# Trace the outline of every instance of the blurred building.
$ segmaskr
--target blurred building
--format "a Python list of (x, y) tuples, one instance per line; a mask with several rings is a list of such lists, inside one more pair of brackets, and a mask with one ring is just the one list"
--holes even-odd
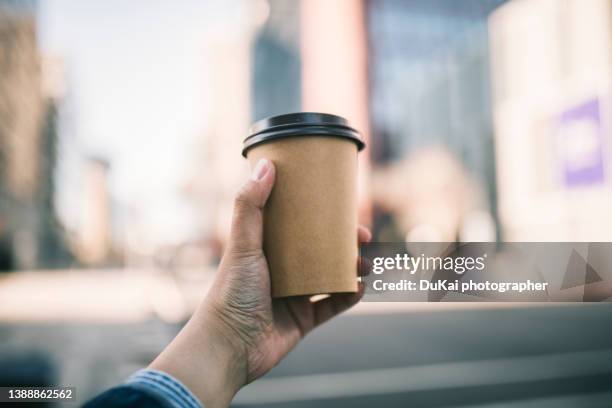
[(251, 99), (251, 120), (255, 121), (270, 116), (300, 111), (301, 107), (301, 66), (300, 43), (300, 11), (297, 3), (284, 0), (270, 0), (265, 6), (265, 21), (256, 34), (251, 53), (252, 57), (252, 72), (250, 81)]
[[(496, 185), (489, 71), (489, 50), (487, 26), (488, 15), (505, 0), (442, 0), (430, 1), (408, 0), (374, 0), (368, 2), (370, 104), (372, 123), (372, 158), (375, 167), (397, 163), (398, 170), (406, 168), (401, 163), (406, 157), (417, 158), (421, 150), (426, 158), (431, 148), (447, 150), (467, 172), (466, 176), (485, 194), (474, 198), (476, 201), (465, 208), (480, 207), (494, 219), (496, 206)], [(451, 211), (460, 215), (450, 217), (454, 224), (443, 229), (450, 231), (460, 231), (469, 215), (459, 206)], [(396, 229), (387, 215), (388, 205), (378, 216), (387, 229)], [(465, 184), (464, 173), (457, 173), (454, 185)], [(394, 207), (400, 206), (415, 198), (404, 195)], [(402, 240), (409, 231), (403, 230), (390, 239)], [(448, 206), (448, 202), (438, 202), (429, 206)], [(461, 196), (469, 197), (472, 190), (466, 189)], [(410, 189), (406, 186), (395, 186), (402, 191)], [(440, 162), (440, 168), (444, 169), (446, 164)]]
[(358, 214), (360, 223), (371, 224), (371, 201), (369, 193), (370, 118), (369, 109), (368, 44), (366, 19), (367, 11), (366, 1), (320, 0), (300, 2), (301, 39), (300, 44), (302, 56), (302, 110), (331, 113), (345, 117), (361, 134), (366, 144), (366, 149), (359, 154), (358, 192)]
[(59, 109), (65, 90), (63, 63), (61, 59), (43, 55), (41, 59), (41, 92), (43, 100), (43, 116), (40, 131), (39, 160), (39, 169), (38, 214), (40, 218), (38, 236), (39, 234), (39, 253), (38, 266), (42, 268), (65, 267), (73, 260), (72, 252), (68, 243), (65, 229), (58, 219), (56, 204), (56, 182), (59, 157)]
[(209, 108), (204, 114), (205, 128), (196, 146), (192, 171), (187, 184), (187, 191), (194, 208), (199, 234), (198, 240), (206, 247), (215, 249), (212, 259), (220, 257), (221, 244), (227, 241), (230, 228), (234, 197), (240, 185), (247, 178), (248, 168), (246, 160), (241, 156), (242, 142), (250, 125), (252, 116), (251, 103), (252, 95), (250, 89), (253, 61), (251, 52), (257, 31), (268, 17), (269, 10), (267, 2), (263, 1), (226, 4), (228, 8), (237, 7), (236, 13), (238, 17), (231, 22), (209, 32), (204, 42), (203, 57), (208, 62), (204, 74), (207, 87), (205, 92)]
[[(41, 141), (41, 162), (44, 167), (43, 176), (46, 192), (41, 213), (43, 230), (48, 236), (42, 244), (41, 249), (46, 255), (41, 261), (41, 266), (46, 267), (57, 265), (66, 267), (68, 259), (87, 266), (109, 266), (123, 263), (123, 259), (126, 220), (121, 218), (124, 210), (120, 204), (112, 199), (109, 188), (109, 176), (110, 164), (105, 158), (83, 154), (83, 147), (79, 144), (78, 135), (73, 133), (70, 111), (73, 101), (69, 89), (67, 68), (63, 58), (57, 55), (46, 54), (41, 57), (41, 83), (47, 117), (43, 129), (45, 137)], [(62, 172), (63, 189), (68, 188), (68, 198), (73, 202), (68, 206), (69, 215), (61, 225), (58, 219), (57, 191), (55, 181)], [(61, 128), (62, 139), (57, 138)], [(73, 254), (69, 257), (65, 256), (69, 252)]]
[(489, 23), (490, 28), (495, 99), (494, 107), (500, 218), (504, 229), (504, 239), (512, 241), (558, 240), (577, 241), (609, 241), (612, 237), (612, 198), (610, 137), (612, 133), (610, 96), (612, 72), (612, 2), (608, 0), (517, 0), (506, 4), (493, 14)]
[(54, 99), (42, 86), (42, 67), (36, 40), (36, 2), (28, 1), (20, 2), (0, 1), (0, 96), (0, 270), (7, 270), (59, 265), (68, 262), (70, 258), (63, 241), (62, 230), (57, 222), (54, 209), (54, 171), (56, 163), (57, 123), (57, 107)]
[(82, 204), (81, 226), (78, 239), (79, 247), (79, 258), (87, 264), (99, 265), (108, 261), (111, 254), (111, 236), (110, 229), (111, 225), (110, 204), (108, 185), (108, 174), (109, 164), (106, 160), (94, 157), (89, 159), (85, 164), (83, 181)]

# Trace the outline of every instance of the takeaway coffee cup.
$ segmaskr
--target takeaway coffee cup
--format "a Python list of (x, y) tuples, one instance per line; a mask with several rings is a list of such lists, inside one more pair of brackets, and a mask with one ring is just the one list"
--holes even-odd
[(252, 169), (261, 158), (271, 159), (276, 169), (276, 182), (264, 210), (264, 250), (269, 264), (273, 297), (351, 292), (357, 291), (356, 263), (358, 252), (356, 235), (357, 227), (357, 154), (365, 146), (357, 131), (350, 127), (345, 119), (334, 115), (319, 113), (294, 113), (264, 119), (255, 123), (244, 143), (243, 153)]

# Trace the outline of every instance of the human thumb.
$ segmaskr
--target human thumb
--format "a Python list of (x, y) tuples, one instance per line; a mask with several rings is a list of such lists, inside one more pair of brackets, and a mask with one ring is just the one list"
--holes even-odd
[(266, 159), (260, 159), (255, 166), (252, 171), (250, 179), (242, 186), (235, 198), (232, 225), (229, 246), (228, 250), (238, 253), (250, 254), (261, 250), (263, 238), (263, 208), (269, 196), (273, 186), (275, 178), (275, 168), (271, 161)]

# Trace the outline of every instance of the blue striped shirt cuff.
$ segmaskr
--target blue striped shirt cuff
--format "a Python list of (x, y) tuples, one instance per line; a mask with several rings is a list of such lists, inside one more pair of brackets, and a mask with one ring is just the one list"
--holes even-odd
[(136, 386), (143, 391), (147, 391), (165, 400), (172, 406), (176, 408), (203, 408), (199, 401), (190, 390), (177, 379), (164, 372), (151, 369), (143, 369), (132, 375), (126, 382), (126, 384)]

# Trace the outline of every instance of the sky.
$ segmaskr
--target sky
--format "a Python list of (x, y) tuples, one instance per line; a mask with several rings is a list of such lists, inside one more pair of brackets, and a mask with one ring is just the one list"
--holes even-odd
[(110, 163), (110, 191), (114, 202), (134, 212), (159, 235), (163, 235), (169, 241), (178, 240), (194, 232), (188, 209), (181, 193), (191, 161), (196, 159), (198, 137), (204, 129), (204, 113), (207, 109), (205, 76), (206, 66), (203, 49), (206, 36), (231, 29), (229, 22), (238, 23), (244, 8), (241, 1), (110, 0), (91, 2), (64, 0), (43, 0), (38, 5), (38, 41), (43, 54), (58, 57), (63, 61), (67, 91), (64, 101), (61, 130), (63, 141), (58, 172), (58, 210), (67, 227), (77, 228), (81, 162), (79, 158), (93, 156), (106, 158)]

